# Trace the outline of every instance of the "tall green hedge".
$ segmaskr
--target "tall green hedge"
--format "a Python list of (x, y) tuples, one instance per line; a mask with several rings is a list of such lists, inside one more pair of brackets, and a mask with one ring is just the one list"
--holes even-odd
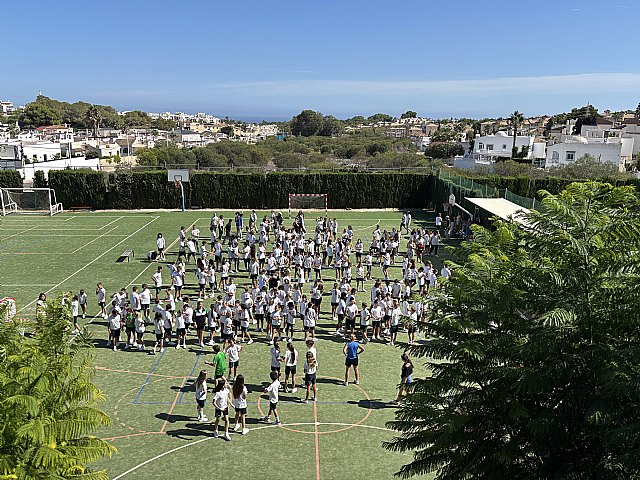
[(0, 170), (0, 187), (7, 188), (23, 188), (23, 179), (19, 172), (14, 170)]
[[(431, 175), (402, 173), (284, 173), (252, 174), (192, 172), (190, 183), (185, 183), (186, 206), (196, 205), (203, 208), (287, 208), (289, 193), (328, 193), (329, 208), (422, 208), (430, 204), (434, 180)], [(55, 189), (58, 199), (66, 206), (87, 206), (104, 209), (155, 208), (176, 208), (179, 204), (179, 193), (172, 183), (168, 183), (166, 171), (123, 173), (106, 173), (83, 170), (50, 171), (49, 186)]]

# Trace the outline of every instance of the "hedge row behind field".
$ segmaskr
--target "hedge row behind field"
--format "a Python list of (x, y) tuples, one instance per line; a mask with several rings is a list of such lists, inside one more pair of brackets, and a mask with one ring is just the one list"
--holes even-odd
[(19, 172), (14, 170), (0, 170), (0, 187), (7, 188), (23, 188), (23, 179)]
[[(191, 182), (184, 184), (186, 204), (207, 208), (287, 208), (289, 193), (327, 193), (329, 208), (423, 208), (431, 204), (434, 179), (432, 175), (400, 173), (285, 173), (251, 174), (192, 172)], [(166, 171), (122, 173), (107, 173), (85, 170), (52, 170), (49, 174), (49, 186), (55, 190), (58, 199), (65, 207), (86, 206), (98, 209), (178, 208), (180, 199), (179, 192), (172, 183), (167, 182)]]

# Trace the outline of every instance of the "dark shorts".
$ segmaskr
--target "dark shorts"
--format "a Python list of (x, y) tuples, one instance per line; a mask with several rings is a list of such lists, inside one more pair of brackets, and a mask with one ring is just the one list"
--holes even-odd
[(269, 412), (275, 411), (277, 408), (278, 403), (276, 401), (275, 403), (271, 402), (270, 401), (269, 408)]
[(305, 386), (315, 385), (316, 383), (316, 373), (312, 373), (314, 374), (305, 374), (305, 380), (304, 378), (305, 384)]
[(393, 333), (398, 333), (399, 329), (399, 325), (393, 325), (391, 326), (390, 327), (390, 332)]
[(229, 369), (234, 368), (238, 368), (239, 366), (239, 359), (238, 361), (232, 362), (230, 360), (229, 365)]
[(354, 329), (355, 327), (355, 319), (351, 319), (347, 318), (345, 324), (345, 328), (348, 329)]
[(150, 304), (142, 304), (141, 306), (142, 310), (149, 310), (150, 306)]
[(203, 408), (204, 408), (205, 404), (205, 400), (196, 400), (198, 407)]
[(106, 304), (103, 300), (102, 302), (98, 302), (98, 305), (101, 307), (105, 307)]
[(369, 325), (360, 324), (362, 325), (360, 327), (362, 331), (366, 331), (368, 329)]
[(170, 337), (173, 333), (172, 329), (169, 329), (165, 328), (164, 335), (165, 333), (165, 337)]
[(216, 380), (224, 377), (224, 372), (222, 373), (215, 373), (214, 375), (214, 379), (216, 379)]
[(271, 366), (271, 371), (274, 372), (280, 373), (281, 369), (281, 367), (277, 367)]
[(255, 315), (255, 319), (258, 320), (263, 320), (265, 318), (264, 314), (260, 314), (256, 313)]
[(176, 332), (178, 336), (182, 336), (186, 334), (186, 328), (178, 328)]
[(251, 274), (250, 277), (250, 279), (254, 280), (258, 278), (258, 275), (256, 274)]
[(286, 366), (285, 369), (285, 374), (288, 375), (292, 374), (295, 375), (297, 371), (297, 366), (295, 365), (291, 366)]
[(196, 329), (199, 330), (203, 330), (205, 326), (206, 322), (205, 319), (201, 319), (197, 318), (196, 321)]
[(242, 415), (246, 415), (247, 411), (247, 410), (246, 406), (245, 408), (235, 408), (235, 412), (238, 414)]
[(223, 340), (228, 340), (232, 338), (233, 334), (232, 332), (230, 333), (223, 333), (225, 332), (221, 333), (221, 336)]
[(158, 341), (159, 341), (163, 339), (164, 338), (164, 334), (160, 333), (161, 334), (155, 334), (157, 342)]
[(304, 326), (304, 331), (306, 332), (313, 331), (311, 332), (315, 331), (316, 326)]
[(351, 367), (352, 366), (357, 367), (358, 365), (358, 358), (350, 359), (351, 358), (346, 358), (345, 362), (345, 366), (347, 367)]
[(155, 287), (156, 294), (158, 294), (162, 291), (162, 287)]
[(331, 301), (331, 306), (333, 307), (337, 307), (338, 305), (338, 303), (332, 302)]
[(221, 410), (217, 408), (215, 408), (215, 417), (217, 418), (223, 416), (228, 416), (228, 407), (223, 410)]
[(120, 336), (121, 330), (122, 329), (110, 329), (110, 330), (112, 337), (116, 337)]
[(375, 328), (380, 327), (381, 325), (381, 321), (377, 320), (379, 321), (372, 321), (372, 327)]
[[(128, 325), (125, 329), (126, 333), (133, 333), (135, 331), (135, 327), (128, 327)], [(77, 317), (74, 317), (74, 322), (76, 322)]]

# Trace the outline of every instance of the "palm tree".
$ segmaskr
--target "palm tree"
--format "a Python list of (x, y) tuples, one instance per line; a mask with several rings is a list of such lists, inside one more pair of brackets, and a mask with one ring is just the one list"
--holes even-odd
[(25, 338), (19, 333), (24, 324), (0, 322), (0, 446), (0, 478), (42, 479), (46, 478), (100, 480), (109, 478), (104, 470), (95, 470), (88, 466), (105, 456), (111, 456), (116, 450), (109, 443), (93, 436), (98, 429), (109, 424), (110, 418), (97, 407), (104, 401), (104, 395), (92, 381), (93, 373), (91, 347), (82, 334), (71, 340), (72, 321), (69, 301), (64, 305), (59, 297), (47, 307), (43, 326), (34, 338)]
[(515, 157), (517, 153), (516, 141), (518, 128), (524, 121), (524, 116), (520, 112), (516, 110), (511, 114), (510, 119), (513, 129), (512, 157)]

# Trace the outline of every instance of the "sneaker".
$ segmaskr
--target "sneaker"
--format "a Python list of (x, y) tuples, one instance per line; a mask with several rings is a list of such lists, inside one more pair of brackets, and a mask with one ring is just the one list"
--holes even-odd
[(250, 339), (247, 343), (247, 345), (250, 345), (255, 342), (251, 339), (251, 341)]
[(128, 345), (127, 343), (124, 348), (124, 350), (128, 350), (130, 347), (129, 343)]
[(359, 385), (359, 380), (357, 380), (353, 383), (356, 385)]
[(283, 423), (279, 420), (281, 419), (276, 419), (271, 423), (274, 425), (280, 425)]
[(287, 387), (285, 387), (284, 390), (285, 393), (289, 393), (289, 388)]
[(231, 437), (227, 434), (229, 433), (225, 433), (221, 438), (222, 438), (226, 441), (231, 441)]
[(298, 389), (294, 387), (293, 389), (292, 387), (291, 393), (296, 393)]
[(180, 348), (180, 346), (178, 343), (175, 347), (176, 350)]
[(235, 431), (236, 432), (241, 429), (241, 424), (236, 424), (235, 426), (234, 424), (233, 431)]
[(153, 354), (155, 355), (157, 352), (157, 346), (154, 346), (153, 349)]
[(165, 352), (166, 348), (161, 348), (160, 352), (163, 353)]
[(348, 386), (348, 382), (346, 381), (344, 381), (343, 384), (344, 386)]
[(188, 348), (187, 347), (186, 344), (183, 344), (182, 347), (184, 349)]
[(218, 431), (214, 431), (213, 434), (213, 438), (218, 438), (219, 436)]
[(212, 346), (214, 345), (214, 341), (213, 340), (209, 340), (207, 343), (208, 346)]
[(207, 420), (209, 420), (204, 417), (200, 417), (199, 419), (198, 417), (198, 422), (201, 423), (203, 423), (207, 421)]
[(117, 347), (115, 345), (113, 348), (114, 353), (115, 352), (117, 351)]
[(301, 403), (307, 404), (310, 402), (308, 401), (310, 400), (306, 399)]
[(249, 429), (247, 428), (243, 428), (241, 432), (241, 435), (246, 435), (249, 431)]
[(139, 351), (143, 351), (144, 350), (144, 346), (143, 345), (139, 345), (138, 348)]
[(317, 398), (315, 397), (311, 400), (315, 403), (317, 403)]
[(269, 416), (266, 416), (266, 415), (262, 417), (261, 416), (259, 420), (264, 422), (269, 421)]
[(199, 346), (202, 348), (204, 348), (205, 344), (204, 346), (204, 343), (200, 342), (202, 343), (199, 343)]

